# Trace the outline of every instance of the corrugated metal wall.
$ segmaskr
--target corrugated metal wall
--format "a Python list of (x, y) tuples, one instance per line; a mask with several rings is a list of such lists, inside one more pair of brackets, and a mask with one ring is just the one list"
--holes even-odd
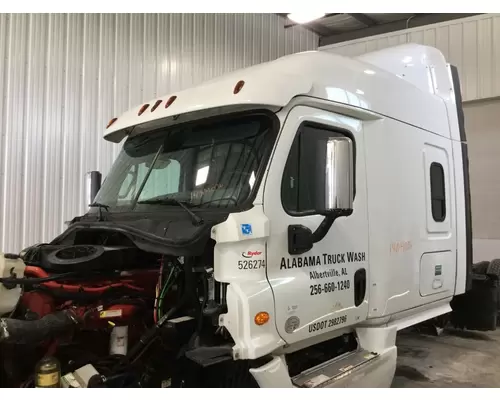
[(56, 14), (0, 14), (0, 251), (19, 251), (22, 247), (36, 242), (49, 240), (62, 231), (65, 222), (84, 210), (84, 176), (87, 171), (98, 169), (106, 174), (119, 148), (101, 140), (103, 129), (110, 118), (143, 101), (202, 82), (225, 72), (301, 51), (316, 49), (318, 42), (317, 35), (298, 27), (284, 29), (284, 20), (273, 14)]
[(459, 71), (462, 84), (463, 98), (467, 101), (500, 96), (500, 14), (485, 14), (479, 16), (420, 27), (403, 31), (399, 31), (323, 47), (321, 49), (335, 52), (343, 55), (354, 56), (396, 45), (410, 42), (433, 46), (441, 50), (449, 62), (457, 66)]

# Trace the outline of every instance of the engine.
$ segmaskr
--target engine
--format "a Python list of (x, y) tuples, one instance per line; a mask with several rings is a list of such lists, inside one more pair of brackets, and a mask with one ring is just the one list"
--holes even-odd
[(218, 315), (224, 311), (224, 286), (214, 282), (210, 260), (205, 257), (179, 257), (143, 251), (129, 243), (123, 244), (105, 244), (36, 245), (17, 255), (0, 254), (0, 387), (26, 387), (41, 386), (41, 370), (36, 367), (46, 360), (54, 360), (60, 381), (56, 386), (77, 387), (161, 387), (189, 385), (183, 373), (190, 363), (201, 365), (199, 355), (207, 348), (216, 349), (218, 360), (230, 360), (231, 338), (218, 325)]

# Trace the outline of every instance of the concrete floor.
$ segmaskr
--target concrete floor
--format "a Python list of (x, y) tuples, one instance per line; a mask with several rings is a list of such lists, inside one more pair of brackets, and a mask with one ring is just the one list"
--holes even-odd
[(493, 332), (481, 332), (446, 330), (439, 336), (428, 335), (416, 332), (401, 332), (398, 336), (397, 344), (398, 350), (398, 364), (392, 387), (400, 388), (439, 387), (489, 387), (496, 388), (500, 387), (500, 329)]

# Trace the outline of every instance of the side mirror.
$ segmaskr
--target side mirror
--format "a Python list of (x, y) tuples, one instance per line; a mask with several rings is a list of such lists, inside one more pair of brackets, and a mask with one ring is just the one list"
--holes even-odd
[(315, 155), (316, 169), (313, 175), (315, 192), (314, 196), (315, 209), (317, 213), (326, 216), (317, 229), (313, 232), (307, 227), (300, 225), (289, 225), (288, 230), (288, 250), (291, 255), (302, 254), (310, 250), (314, 244), (322, 240), (338, 217), (349, 216), (353, 213), (354, 190), (354, 152), (352, 139), (342, 135), (330, 137), (315, 141), (311, 154)]
[[(353, 170), (354, 166), (353, 153), (353, 144), (351, 139), (345, 136), (328, 138), (326, 143), (325, 156), (324, 154), (325, 164), (325, 171), (324, 194), (324, 204), (318, 204), (318, 212), (323, 215), (328, 215), (339, 210), (352, 210), (354, 198), (353, 179)], [(320, 154), (320, 160), (323, 158)]]
[(99, 171), (91, 171), (86, 174), (86, 192), (85, 197), (86, 205), (92, 204), (95, 198), (101, 187), (102, 175)]

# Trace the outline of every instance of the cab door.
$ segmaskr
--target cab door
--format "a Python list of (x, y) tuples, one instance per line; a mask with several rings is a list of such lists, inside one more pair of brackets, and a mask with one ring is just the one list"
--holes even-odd
[[(286, 342), (292, 343), (357, 324), (366, 319), (368, 310), (368, 270), (369, 266), (366, 191), (362, 124), (359, 120), (305, 106), (297, 106), (291, 110), (287, 116), (272, 159), (264, 190), (264, 211), (270, 222), (270, 234), (267, 245), (267, 277), (275, 298), (277, 330)], [(347, 207), (348, 192), (352, 192), (351, 204)]]

